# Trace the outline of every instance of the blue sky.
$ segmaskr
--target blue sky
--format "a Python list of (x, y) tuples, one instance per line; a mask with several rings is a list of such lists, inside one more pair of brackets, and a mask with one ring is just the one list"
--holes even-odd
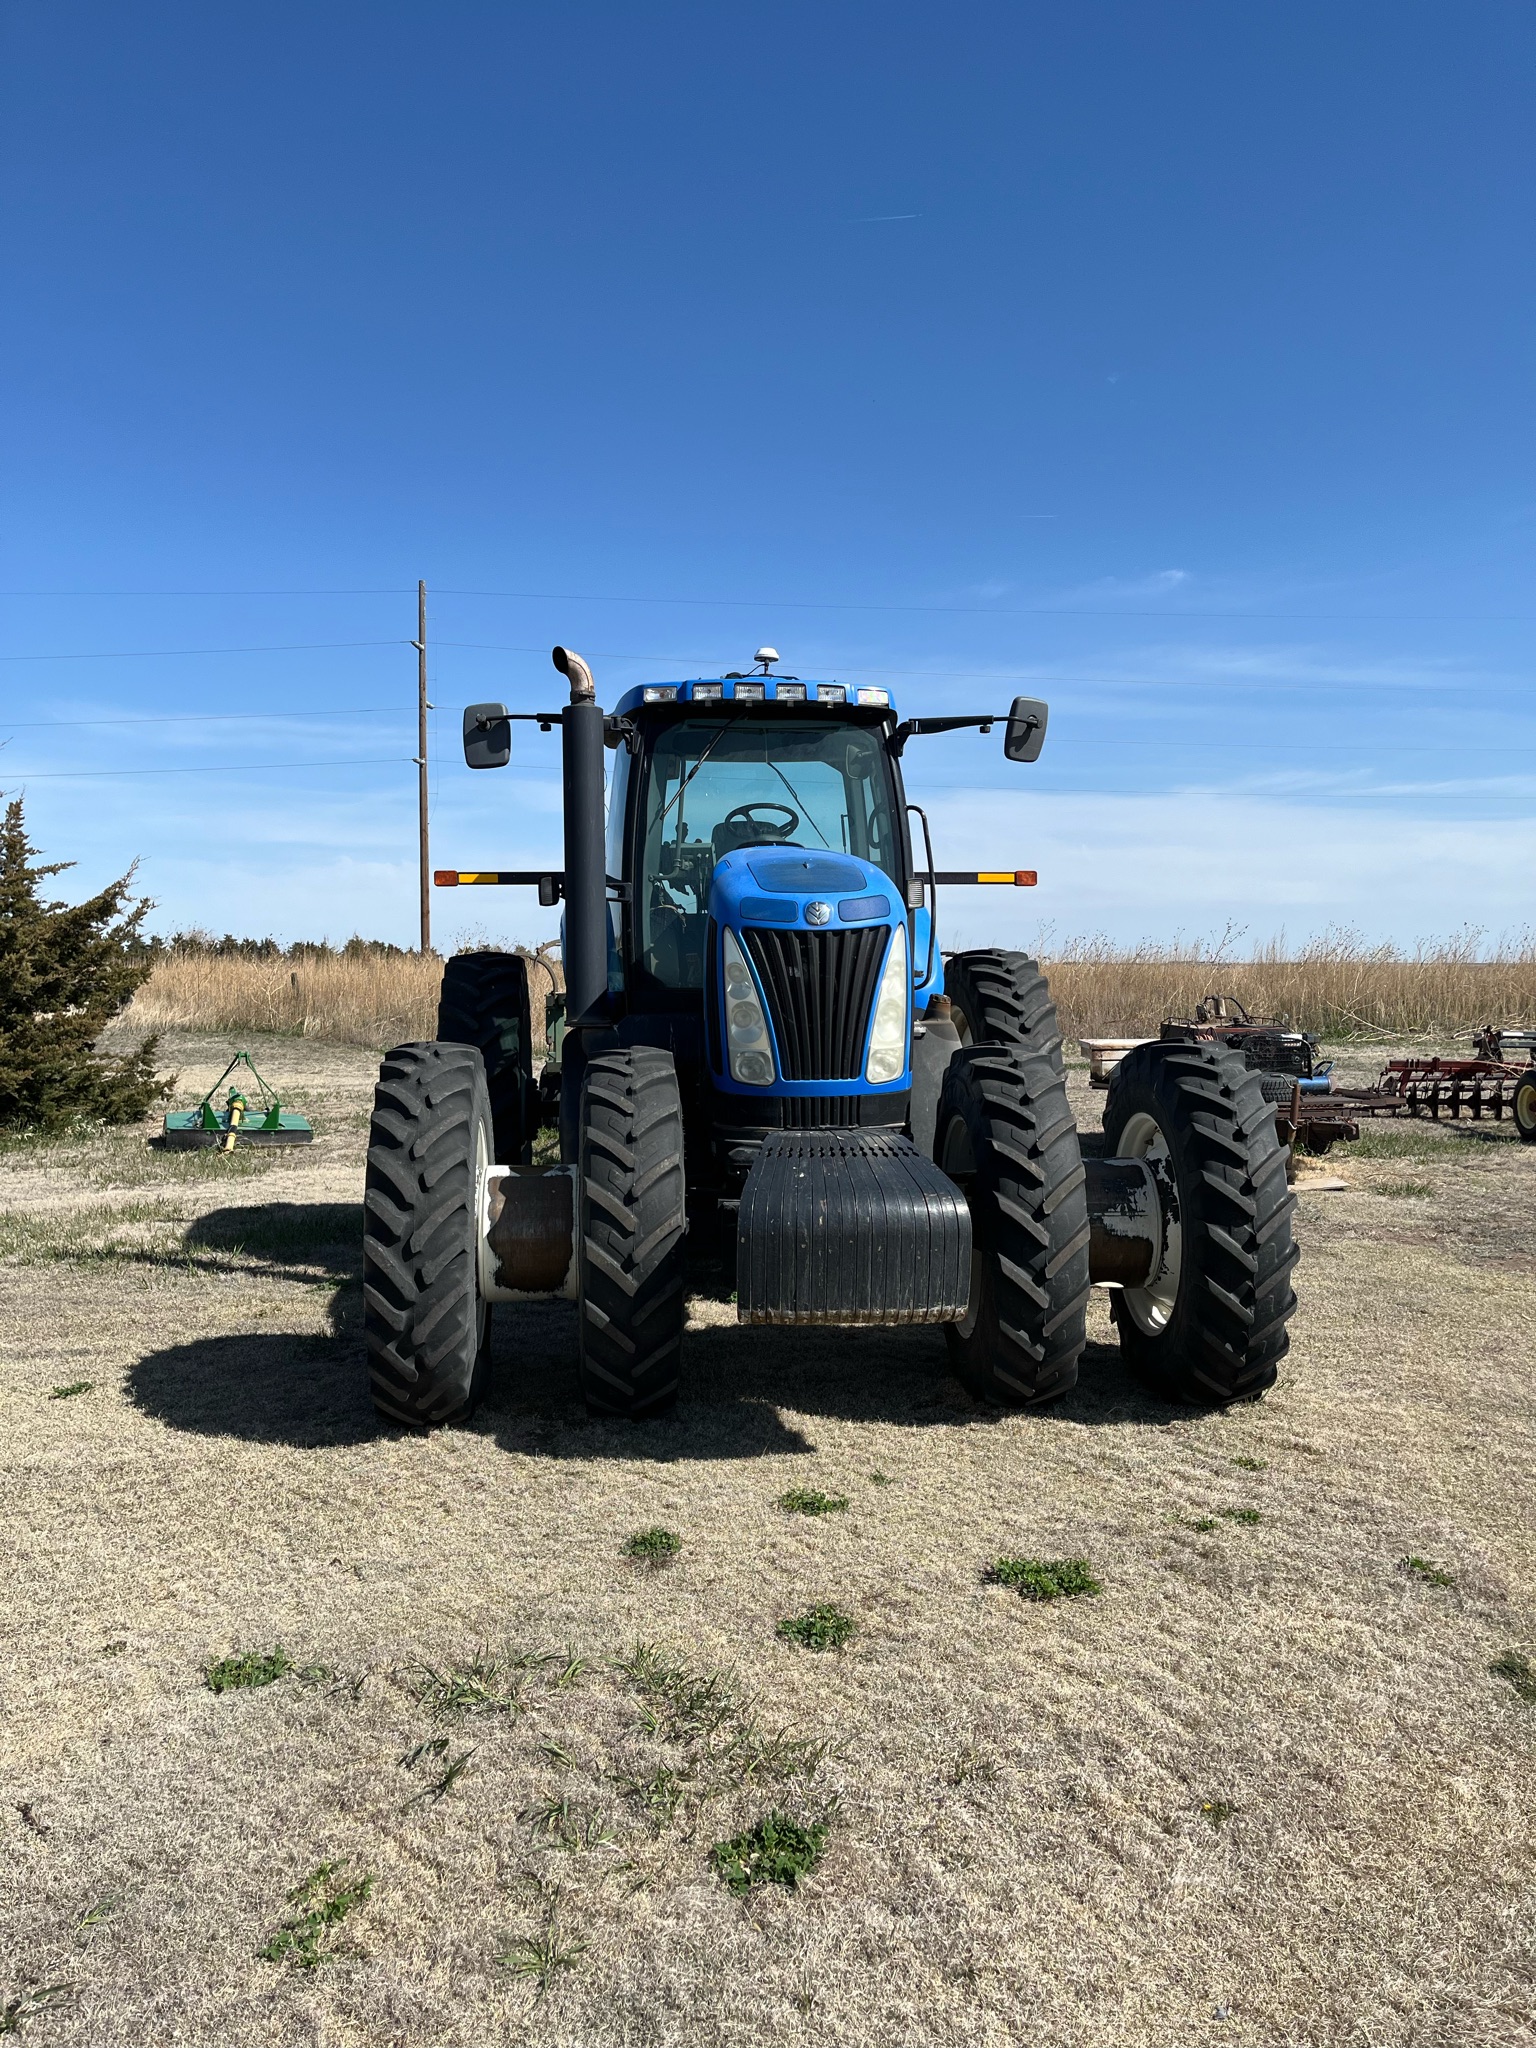
[[(410, 939), (414, 929), (414, 581), (428, 580), (435, 705), (434, 854), (444, 865), (529, 864), (559, 853), (556, 742), (524, 736), (510, 772), (473, 778), (457, 759), (458, 708), (486, 696), (534, 710), (559, 701), (548, 646), (580, 647), (610, 700), (633, 681), (738, 666), (766, 639), (795, 673), (888, 681), (907, 710), (991, 708), (1023, 688), (1052, 700), (1046, 755), (1022, 771), (973, 734), (913, 746), (908, 782), (932, 810), (941, 862), (1037, 866), (1039, 890), (948, 901), (945, 938), (1305, 936), (1339, 924), (1403, 944), (1472, 923), (1495, 937), (1528, 926), (1536, 843), (1532, 209), (1536, 16), (1527, 6), (1126, 4), (651, 6), (277, 4), (258, 9), (0, 5), (0, 405), (0, 786), (25, 789), (34, 837), (90, 887), (138, 858), (159, 927)], [(438, 935), (541, 936), (551, 921), (521, 897), (438, 898)]]

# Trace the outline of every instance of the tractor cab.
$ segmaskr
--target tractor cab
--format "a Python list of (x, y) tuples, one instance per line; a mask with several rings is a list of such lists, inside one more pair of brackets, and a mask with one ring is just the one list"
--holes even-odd
[[(904, 837), (899, 768), (887, 745), (893, 717), (879, 691), (880, 706), (849, 708), (813, 694), (827, 685), (770, 682), (740, 697), (741, 682), (652, 686), (622, 698), (613, 722), (618, 755), (609, 790), (608, 871), (634, 879), (627, 943), (622, 947), (632, 998), (705, 987), (712, 891), (723, 863), (784, 848), (801, 852), (806, 891), (864, 889), (878, 876), (903, 904), (910, 861)], [(727, 869), (739, 898), (753, 867), (750, 857)]]
[(928, 960), (928, 908), (909, 909), (913, 866), (888, 694), (766, 676), (647, 686), (622, 698), (607, 727), (614, 758), (609, 784), (606, 852), (611, 940), (607, 997), (621, 1041), (663, 1045), (676, 1057), (699, 1156), (717, 1187), (731, 1189), (769, 1130), (822, 1126), (903, 1128), (907, 1120), (912, 1016), (942, 987), (942, 966)]

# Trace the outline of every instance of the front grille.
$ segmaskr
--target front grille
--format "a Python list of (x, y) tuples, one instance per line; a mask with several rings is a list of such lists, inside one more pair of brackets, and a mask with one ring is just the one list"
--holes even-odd
[[(781, 1129), (802, 1129), (859, 1128), (864, 1120), (862, 1112), (870, 1098), (858, 1096), (783, 1097), (780, 1103)], [(881, 1098), (876, 1105), (889, 1120), (891, 1104)]]
[(859, 1078), (870, 1013), (889, 931), (883, 926), (847, 931), (786, 931), (747, 929), (741, 934), (765, 993), (779, 1053), (781, 1076), (788, 1081), (837, 1080)]

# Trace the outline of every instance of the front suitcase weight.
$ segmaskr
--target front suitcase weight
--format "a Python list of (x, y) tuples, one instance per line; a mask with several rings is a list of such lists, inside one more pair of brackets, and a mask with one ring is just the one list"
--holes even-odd
[(895, 1133), (825, 1130), (769, 1134), (746, 1179), (738, 1220), (737, 1269), (739, 1320), (745, 1323), (890, 1325), (951, 1322), (965, 1313), (971, 1262), (971, 1219), (962, 1192), (905, 1137)]

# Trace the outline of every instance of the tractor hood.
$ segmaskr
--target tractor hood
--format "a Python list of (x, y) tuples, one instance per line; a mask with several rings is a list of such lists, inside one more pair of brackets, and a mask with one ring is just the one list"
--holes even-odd
[[(784, 845), (753, 845), (725, 855), (715, 867), (709, 898), (711, 959), (707, 1005), (717, 1089), (727, 1094), (903, 1098), (910, 1087), (910, 978), (905, 906), (891, 878), (869, 861), (835, 852)], [(735, 960), (735, 978), (750, 977), (760, 1007), (742, 990), (723, 1012)]]
[(820, 929), (899, 922), (905, 914), (899, 891), (888, 875), (871, 863), (844, 854), (785, 846), (752, 846), (724, 856), (714, 869), (708, 909), (718, 924), (734, 927), (770, 926)]

